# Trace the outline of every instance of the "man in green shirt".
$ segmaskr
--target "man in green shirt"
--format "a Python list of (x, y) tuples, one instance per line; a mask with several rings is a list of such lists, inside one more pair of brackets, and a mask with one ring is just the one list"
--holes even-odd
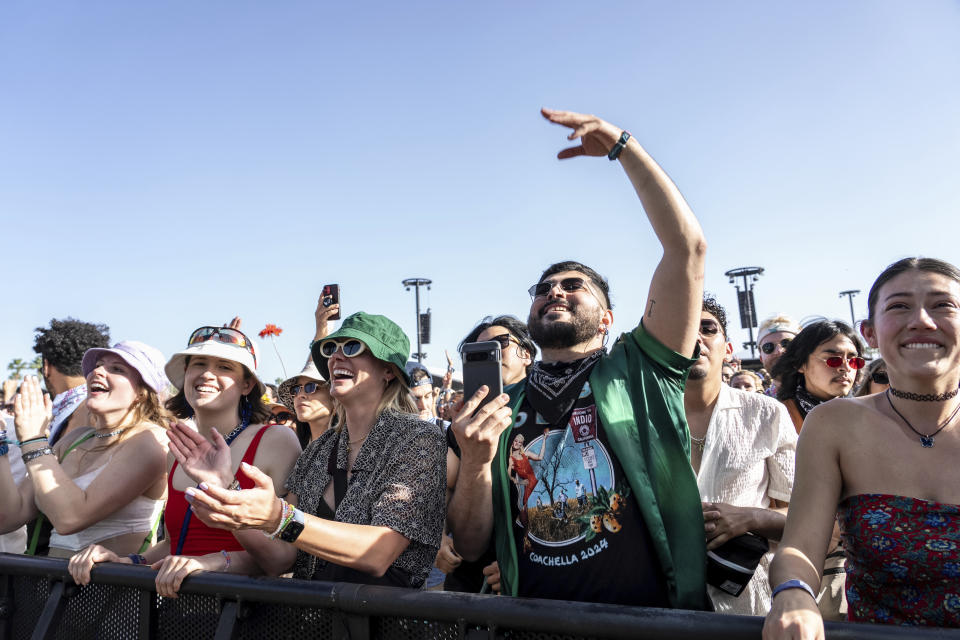
[[(528, 326), (543, 355), (523, 381), (473, 414), (485, 391), (468, 400), (452, 427), (462, 450), (460, 471), (447, 516), (461, 555), (470, 560), (482, 551), (493, 537), (500, 566), (503, 592), (512, 595), (695, 609), (707, 608), (702, 513), (694, 474), (689, 463), (689, 434), (684, 416), (683, 391), (688, 370), (696, 358), (705, 252), (702, 230), (676, 186), (630, 134), (594, 116), (543, 109), (544, 118), (573, 130), (568, 139), (580, 138), (580, 144), (560, 152), (557, 157), (604, 156), (621, 162), (663, 247), (663, 256), (655, 271), (642, 323), (606, 348), (613, 318), (607, 281), (590, 267), (571, 261), (551, 265), (529, 291), (532, 298)], [(585, 486), (586, 500), (569, 498), (577, 482)]]

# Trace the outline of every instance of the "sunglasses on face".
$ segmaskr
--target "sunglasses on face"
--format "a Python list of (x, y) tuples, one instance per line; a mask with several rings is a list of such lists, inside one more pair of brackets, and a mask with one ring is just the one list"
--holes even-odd
[(295, 385), (291, 387), (290, 391), (292, 396), (298, 395), (301, 390), (308, 395), (314, 393), (321, 385), (316, 382), (309, 382), (302, 385)]
[(499, 343), (502, 351), (508, 348), (512, 341), (518, 345), (522, 346), (518, 340), (509, 334), (502, 334), (489, 338), (489, 341), (495, 341)]
[(329, 358), (335, 354), (338, 349), (342, 350), (344, 356), (351, 358), (361, 354), (366, 349), (366, 345), (358, 339), (348, 339), (342, 342), (334, 340), (327, 340), (321, 343), (320, 348), (321, 355), (326, 358)]
[(824, 362), (829, 368), (840, 368), (845, 360), (850, 368), (856, 370), (863, 368), (865, 366), (865, 362), (864, 358), (857, 356), (846, 358), (842, 356), (831, 356), (824, 358), (817, 358)]
[(584, 278), (574, 277), (569, 277), (556, 282), (546, 281), (535, 284), (528, 289), (528, 292), (532, 298), (542, 297), (548, 295), (556, 285), (564, 292), (571, 293), (581, 291), (587, 289)]
[(720, 326), (716, 322), (703, 322), (700, 324), (699, 331), (700, 334), (705, 337), (717, 335), (720, 331)]
[(225, 344), (229, 344), (239, 346), (244, 348), (252, 355), (254, 362), (254, 367), (257, 367), (256, 356), (253, 345), (247, 337), (239, 330), (226, 327), (216, 327), (209, 326), (199, 328), (193, 332), (188, 340), (188, 347), (193, 345), (212, 340)]
[[(776, 350), (777, 343), (772, 341), (762, 344), (760, 347), (761, 352), (767, 355), (771, 354)], [(778, 344), (785, 349), (789, 345), (792, 340), (791, 338), (784, 338)]]
[(889, 385), (889, 380), (888, 375), (886, 371), (874, 371), (870, 376), (873, 383), (880, 385)]

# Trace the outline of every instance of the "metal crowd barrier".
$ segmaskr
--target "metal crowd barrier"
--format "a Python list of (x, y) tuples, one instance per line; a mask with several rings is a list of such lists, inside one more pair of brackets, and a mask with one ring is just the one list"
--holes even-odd
[[(154, 572), (147, 568), (118, 564), (102, 564), (93, 570), (93, 584), (78, 588), (70, 578), (65, 560), (0, 554), (0, 640), (22, 639), (105, 640), (138, 638), (189, 639), (205, 638), (228, 639), (274, 638), (365, 639), (572, 640), (583, 638), (617, 638), (738, 640), (759, 637), (763, 619), (698, 612), (441, 592), (429, 592), (354, 584), (246, 577), (215, 573), (198, 573), (185, 579), (179, 599), (164, 599), (155, 595)], [(875, 639), (960, 639), (960, 630), (924, 629), (843, 623), (827, 623), (828, 640)]]

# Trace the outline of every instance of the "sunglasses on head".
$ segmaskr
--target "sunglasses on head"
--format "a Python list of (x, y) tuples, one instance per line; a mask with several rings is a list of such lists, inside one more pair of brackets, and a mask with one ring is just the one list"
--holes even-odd
[(240, 331), (236, 329), (225, 327), (217, 327), (208, 326), (199, 328), (192, 333), (188, 340), (188, 347), (207, 341), (214, 340), (221, 343), (235, 345), (245, 348), (251, 355), (254, 361), (254, 367), (257, 366), (256, 356), (253, 345), (247, 337)]
[(887, 372), (878, 370), (871, 373), (870, 377), (873, 383), (881, 385), (889, 385), (889, 380)]
[(853, 356), (845, 359), (843, 356), (830, 356), (825, 358), (820, 358), (829, 368), (840, 368), (845, 360), (849, 367), (856, 370), (863, 368), (865, 365), (865, 359), (858, 356)]
[[(761, 352), (767, 355), (772, 354), (775, 350), (778, 343), (772, 341), (762, 344), (760, 347)], [(789, 345), (793, 338), (784, 338), (778, 344), (785, 349)]]
[(562, 291), (570, 293), (587, 289), (584, 278), (574, 277), (569, 277), (556, 282), (546, 281), (535, 284), (528, 289), (529, 295), (533, 298), (545, 296), (549, 294), (555, 286), (559, 286)]
[(338, 349), (342, 350), (344, 356), (351, 358), (360, 354), (366, 349), (366, 345), (359, 340), (351, 338), (341, 342), (332, 339), (323, 341), (320, 346), (321, 355), (326, 358), (329, 358), (335, 354)]
[(292, 396), (297, 396), (302, 389), (305, 394), (311, 394), (315, 392), (321, 385), (318, 383), (312, 381), (302, 385), (295, 385), (290, 388), (290, 392)]

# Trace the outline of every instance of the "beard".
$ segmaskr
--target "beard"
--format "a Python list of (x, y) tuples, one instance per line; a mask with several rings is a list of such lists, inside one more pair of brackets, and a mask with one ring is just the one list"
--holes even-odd
[(709, 373), (709, 365), (703, 365), (695, 364), (689, 371), (688, 380), (702, 380), (707, 378)]
[(589, 341), (595, 337), (601, 320), (601, 310), (597, 309), (596, 314), (582, 311), (578, 305), (565, 301), (570, 310), (571, 321), (553, 321), (545, 320), (543, 311), (548, 305), (543, 306), (540, 313), (535, 313), (532, 309), (528, 317), (528, 327), (532, 340), (542, 349), (552, 349), (569, 348)]

